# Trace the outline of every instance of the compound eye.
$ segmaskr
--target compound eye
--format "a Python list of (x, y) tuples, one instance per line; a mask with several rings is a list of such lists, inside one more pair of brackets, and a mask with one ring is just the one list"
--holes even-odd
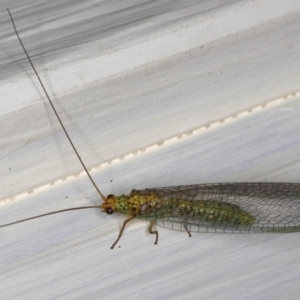
[(109, 208), (106, 208), (106, 213), (109, 215), (113, 214), (114, 211), (113, 210), (111, 207), (107, 207)]
[(110, 194), (107, 196), (107, 199), (114, 197), (114, 195)]

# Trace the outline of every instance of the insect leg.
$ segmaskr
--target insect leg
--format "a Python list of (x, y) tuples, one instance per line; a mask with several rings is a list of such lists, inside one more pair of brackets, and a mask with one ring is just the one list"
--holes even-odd
[(188, 229), (186, 224), (184, 224), (184, 227), (190, 238), (192, 236), (189, 230)]
[(155, 231), (152, 230), (154, 225), (155, 225), (155, 220), (152, 220), (150, 223), (149, 228), (148, 230), (150, 234), (155, 234), (156, 236), (155, 242), (154, 244), (156, 245), (158, 241), (158, 231), (155, 230)]
[(112, 250), (116, 244), (117, 244), (121, 237), (125, 228), (126, 224), (133, 220), (133, 219), (136, 217), (132, 216), (131, 217), (124, 221), (123, 225), (121, 229), (117, 239), (113, 244), (111, 247)]

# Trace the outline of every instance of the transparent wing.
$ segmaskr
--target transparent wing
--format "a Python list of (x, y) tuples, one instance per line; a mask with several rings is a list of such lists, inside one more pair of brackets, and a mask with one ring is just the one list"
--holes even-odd
[(150, 220), (155, 219), (157, 225), (163, 227), (174, 230), (197, 232), (238, 233), (252, 233), (275, 232), (283, 233), (300, 231), (300, 183), (222, 183), (218, 184), (205, 184), (158, 188), (137, 191), (144, 194), (150, 191), (157, 193), (160, 203), (159, 207), (154, 211), (138, 215), (137, 218)]

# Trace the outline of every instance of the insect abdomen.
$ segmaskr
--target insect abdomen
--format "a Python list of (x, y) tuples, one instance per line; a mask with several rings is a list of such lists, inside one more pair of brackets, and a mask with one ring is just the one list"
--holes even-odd
[(164, 208), (168, 208), (169, 212), (171, 213), (170, 216), (175, 217), (186, 217), (201, 220), (213, 224), (242, 225), (247, 226), (251, 225), (255, 222), (255, 218), (249, 213), (241, 209), (237, 206), (232, 204), (222, 202), (214, 201), (197, 201), (174, 199), (168, 199), (165, 203)]

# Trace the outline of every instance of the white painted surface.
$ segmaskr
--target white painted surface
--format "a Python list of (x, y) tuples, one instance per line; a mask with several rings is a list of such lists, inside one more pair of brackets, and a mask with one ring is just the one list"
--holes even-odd
[[(111, 164), (95, 169), (92, 174), (105, 194), (129, 193), (132, 188), (139, 188), (213, 182), (256, 181), (300, 182), (300, 100), (297, 93), (300, 89), (300, 5), (298, 1), (183, 1), (87, 1), (69, 2), (1, 1), (0, 6), (1, 25), (0, 62), (0, 123), (1, 199), (0, 214), (1, 224), (62, 208), (102, 203), (85, 175), (81, 175), (50, 186), (51, 182), (80, 171), (80, 167), (37, 83), (14, 34), (6, 9), (8, 4), (23, 40), (59, 111), (82, 157), (88, 166), (96, 166), (112, 160)], [(125, 217), (116, 215), (110, 216), (95, 210), (65, 213), (0, 229), (1, 299), (121, 299), (162, 299), (294, 299), (299, 293), (298, 276), (300, 269), (298, 256), (300, 244), (299, 234), (273, 235), (195, 235), (189, 240), (186, 234), (160, 229), (159, 245), (153, 246), (153, 237), (147, 234), (147, 222), (136, 221), (129, 225), (116, 250), (109, 250)], [(178, 139), (178, 135), (205, 126), (210, 128), (194, 131), (189, 137)], [(13, 201), (6, 202), (7, 197), (22, 194)], [(129, 158), (130, 154), (141, 149), (146, 150)], [(288, 94), (288, 99), (273, 102)], [(36, 192), (29, 195), (23, 193), (32, 189)], [(163, 146), (154, 146), (163, 141)]]

